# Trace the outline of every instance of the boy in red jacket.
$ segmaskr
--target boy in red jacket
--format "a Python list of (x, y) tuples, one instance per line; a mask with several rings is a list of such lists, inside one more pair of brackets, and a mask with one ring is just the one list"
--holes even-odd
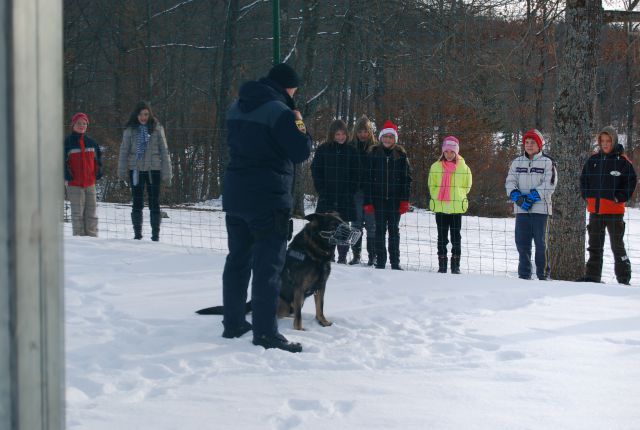
[(71, 204), (73, 236), (89, 236), (98, 237), (98, 219), (96, 215), (96, 180), (102, 176), (102, 169), (101, 152), (97, 143), (85, 134), (90, 120), (86, 114), (79, 112), (73, 116), (71, 121), (72, 133), (64, 140), (64, 160), (65, 182), (68, 198)]

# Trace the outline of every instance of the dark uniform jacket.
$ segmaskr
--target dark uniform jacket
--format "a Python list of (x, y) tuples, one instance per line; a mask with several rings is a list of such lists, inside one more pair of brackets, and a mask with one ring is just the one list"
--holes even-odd
[(355, 219), (354, 197), (359, 181), (360, 172), (358, 155), (356, 149), (347, 143), (341, 144), (334, 142), (326, 142), (318, 147), (311, 165), (311, 169), (314, 185), (319, 196), (316, 212), (321, 213), (336, 211), (344, 221), (351, 221)]
[(581, 173), (580, 182), (582, 197), (587, 199), (588, 212), (598, 214), (623, 214), (625, 210), (625, 204), (631, 197), (635, 189), (637, 181), (637, 176), (632, 164), (623, 153), (624, 149), (621, 144), (615, 144), (611, 153), (605, 154), (600, 151), (590, 157), (585, 164)]
[(225, 173), (223, 197), (223, 209), (228, 212), (237, 213), (254, 213), (260, 210), (291, 209), (293, 204), (291, 193), (294, 175), (294, 163), (301, 163), (309, 157), (311, 149), (311, 136), (299, 129), (293, 111), (293, 102), (284, 89), (271, 80), (264, 78), (258, 81), (251, 81), (242, 85), (238, 101), (233, 104), (228, 112), (227, 121), (229, 153), (230, 160)]
[(370, 149), (367, 162), (369, 174), (368, 183), (364, 183), (365, 187), (365, 204), (372, 204), (376, 207), (388, 207), (399, 208), (400, 201), (409, 201), (410, 191), (410, 185), (412, 181), (410, 167), (406, 152), (402, 146), (396, 144), (392, 149), (386, 149), (381, 143), (374, 146)]

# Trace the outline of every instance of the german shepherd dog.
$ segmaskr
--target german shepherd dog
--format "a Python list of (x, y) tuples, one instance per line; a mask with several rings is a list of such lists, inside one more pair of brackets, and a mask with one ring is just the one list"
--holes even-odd
[[(309, 221), (301, 231), (296, 235), (288, 246), (285, 263), (281, 276), (282, 281), (277, 314), (279, 319), (293, 315), (294, 319), (293, 327), (297, 330), (303, 330), (301, 312), (305, 300), (309, 295), (314, 295), (316, 314), (316, 319), (321, 326), (325, 327), (333, 324), (325, 316), (323, 310), (326, 284), (331, 271), (331, 263), (336, 245), (352, 245), (357, 242), (361, 232), (352, 228), (339, 217), (337, 213), (313, 213), (304, 218)], [(198, 314), (221, 315), (223, 309), (222, 305), (198, 310)], [(251, 302), (247, 302), (247, 312), (251, 311)]]

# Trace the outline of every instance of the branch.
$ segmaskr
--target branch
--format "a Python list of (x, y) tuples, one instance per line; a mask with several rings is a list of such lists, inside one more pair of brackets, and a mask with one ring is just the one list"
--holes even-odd
[(149, 18), (149, 20), (145, 21), (137, 27), (136, 26), (136, 30), (139, 30), (146, 25), (149, 24), (150, 20), (153, 19), (161, 15), (174, 12), (175, 10), (184, 5), (189, 4), (197, 0), (185, 0), (185, 1), (163, 11), (157, 13), (153, 15)]
[(319, 97), (328, 89), (329, 85), (326, 85), (321, 91), (306, 102), (306, 104), (309, 104)]
[(202, 50), (209, 49), (217, 49), (217, 46), (200, 46), (191, 44), (183, 43), (166, 43), (168, 44), (154, 45), (147, 45), (142, 47), (134, 48), (130, 49), (126, 51), (128, 53), (143, 49), (157, 48), (178, 47), (184, 47)]

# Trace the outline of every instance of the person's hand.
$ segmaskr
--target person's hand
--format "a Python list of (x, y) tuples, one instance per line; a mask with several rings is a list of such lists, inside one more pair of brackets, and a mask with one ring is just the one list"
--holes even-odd
[(539, 201), (542, 199), (536, 189), (532, 189), (528, 195), (528, 196), (534, 203)]
[(516, 189), (512, 190), (509, 196), (511, 201), (518, 203), (517, 202), (517, 201), (520, 197), (522, 194), (519, 189)]
[(303, 120), (303, 118), (300, 112), (301, 111), (295, 110), (293, 110), (294, 116), (295, 114), (295, 119), (298, 120)]
[(399, 207), (399, 212), (401, 215), (406, 213), (409, 211), (410, 205), (408, 201), (401, 201)]
[(373, 204), (368, 204), (363, 206), (364, 212), (366, 214), (370, 214), (368, 215), (374, 214), (375, 210), (375, 209)]
[(529, 211), (535, 202), (528, 196), (530, 195), (523, 195), (521, 194), (518, 198), (515, 203), (519, 206), (525, 211)]

